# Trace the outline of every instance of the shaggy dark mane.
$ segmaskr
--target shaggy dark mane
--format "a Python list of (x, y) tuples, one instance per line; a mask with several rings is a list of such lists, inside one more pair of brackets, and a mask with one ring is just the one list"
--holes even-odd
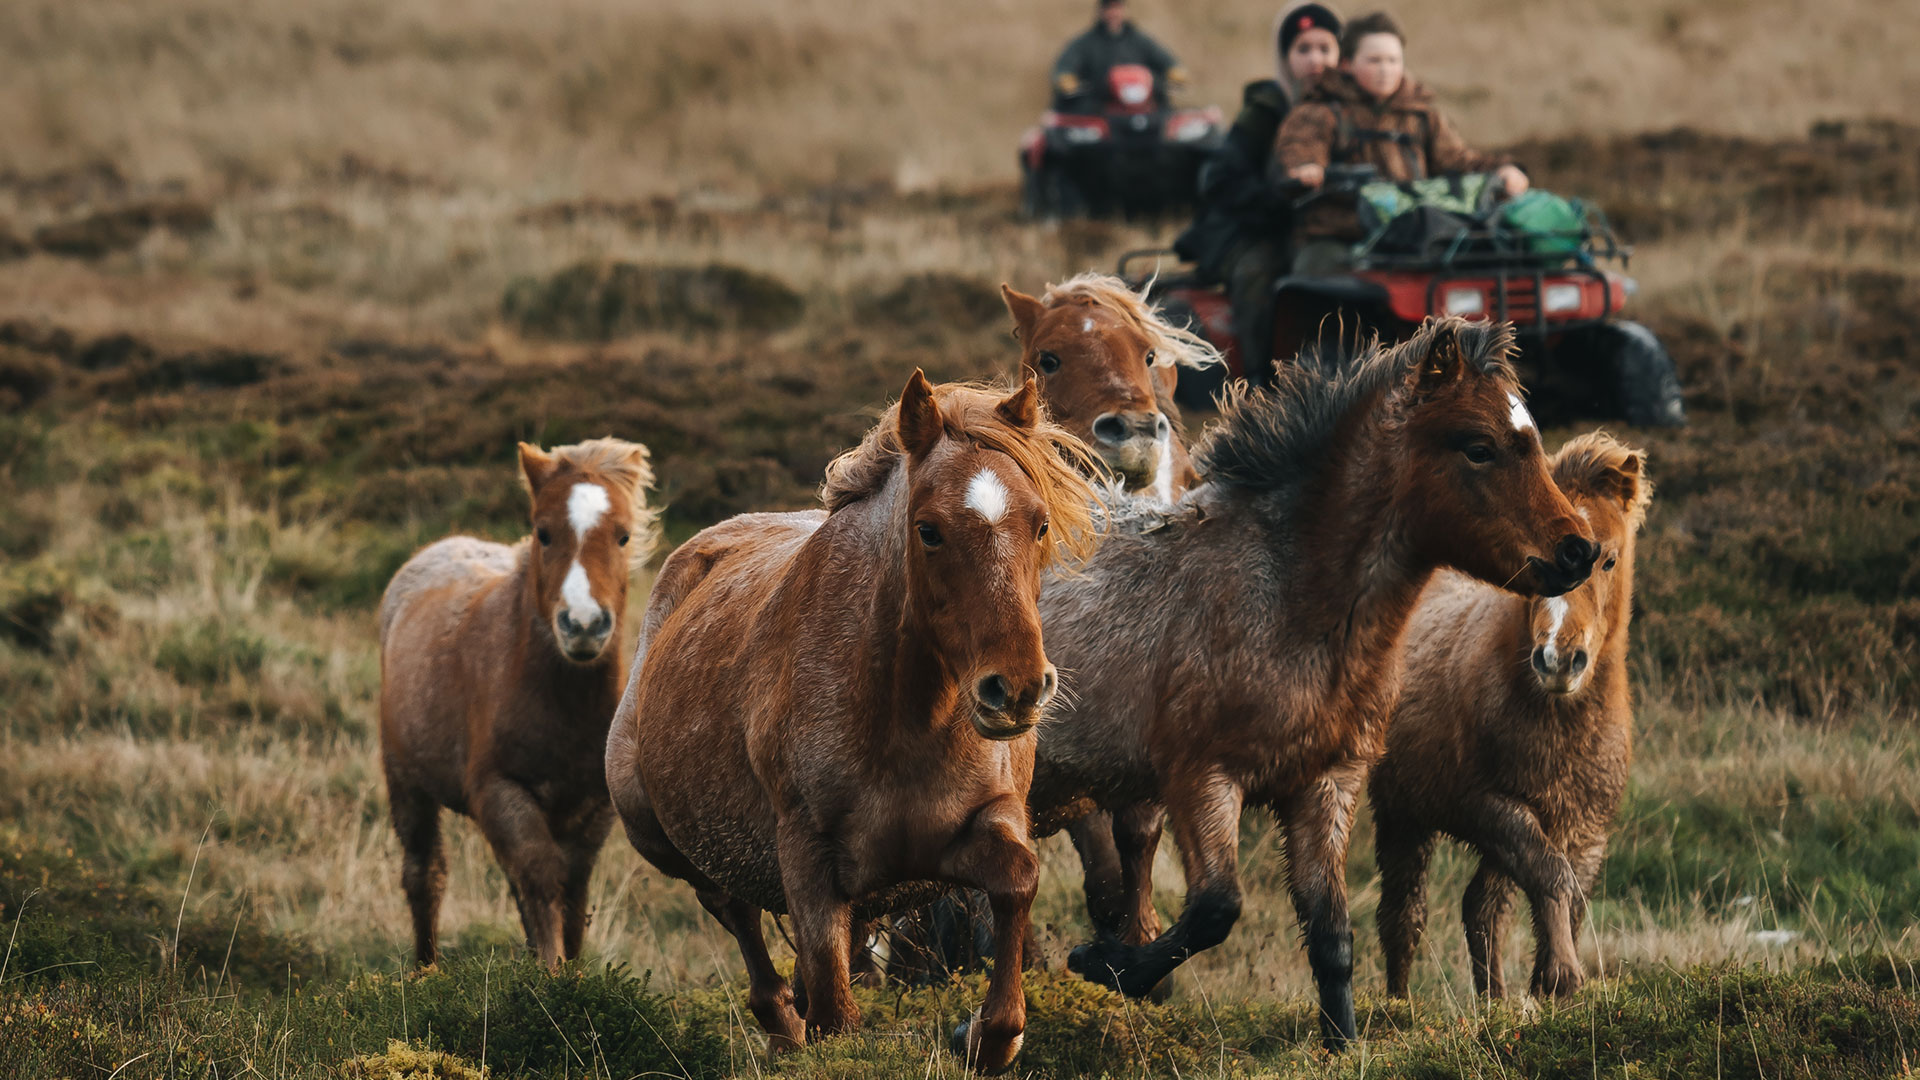
[(1435, 349), (1456, 349), (1476, 373), (1516, 382), (1510, 359), (1516, 348), (1510, 325), (1450, 319), (1429, 319), (1409, 340), (1397, 345), (1384, 345), (1376, 338), (1360, 346), (1353, 356), (1345, 348), (1303, 354), (1295, 362), (1277, 366), (1273, 387), (1258, 391), (1238, 382), (1222, 397), (1220, 421), (1209, 428), (1191, 453), (1197, 470), (1207, 482), (1253, 489), (1271, 489), (1315, 472), (1323, 462), (1328, 445), (1344, 418), (1354, 409), (1406, 379)]

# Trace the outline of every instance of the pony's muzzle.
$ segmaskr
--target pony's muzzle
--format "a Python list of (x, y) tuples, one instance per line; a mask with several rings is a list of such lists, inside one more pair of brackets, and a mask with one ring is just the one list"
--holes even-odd
[(1171, 425), (1167, 417), (1156, 409), (1130, 412), (1107, 412), (1096, 418), (1091, 429), (1099, 452), (1111, 468), (1140, 483), (1152, 482), (1159, 465), (1161, 443), (1171, 436)]
[(976, 730), (985, 738), (999, 740), (1016, 738), (1034, 727), (1042, 711), (1051, 700), (1057, 688), (1057, 671), (1049, 663), (1036, 686), (1019, 690), (1002, 674), (992, 673), (978, 680), (975, 686), (975, 707), (972, 718)]
[(1578, 690), (1583, 683), (1590, 664), (1590, 654), (1584, 647), (1562, 652), (1549, 643), (1535, 647), (1531, 654), (1531, 667), (1542, 688), (1553, 694), (1569, 694)]
[(1556, 544), (1552, 561), (1533, 556), (1528, 556), (1528, 565), (1533, 570), (1539, 595), (1549, 597), (1561, 595), (1586, 582), (1600, 553), (1599, 545), (1583, 537), (1569, 533)]
[(612, 613), (603, 606), (597, 608), (596, 615), (584, 625), (575, 620), (568, 608), (562, 607), (554, 617), (556, 635), (562, 650), (570, 659), (583, 662), (597, 658), (604, 649), (612, 634), (613, 622)]

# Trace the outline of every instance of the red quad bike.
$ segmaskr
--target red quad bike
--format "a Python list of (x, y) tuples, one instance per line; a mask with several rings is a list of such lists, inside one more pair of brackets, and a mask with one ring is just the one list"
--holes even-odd
[[(1282, 277), (1272, 294), (1273, 356), (1283, 362), (1309, 346), (1337, 345), (1335, 337), (1377, 332), (1388, 342), (1407, 339), (1427, 316), (1456, 315), (1472, 320), (1512, 321), (1521, 347), (1521, 362), (1534, 396), (1553, 412), (1622, 418), (1636, 427), (1678, 427), (1686, 423), (1681, 388), (1670, 356), (1648, 328), (1619, 316), (1637, 286), (1624, 272), (1632, 249), (1620, 244), (1597, 210), (1588, 209), (1584, 228), (1563, 234), (1517, 234), (1499, 224), (1498, 215), (1473, 221), (1467, 230), (1408, 250), (1382, 251), (1378, 233), (1355, 246), (1352, 271), (1321, 277)], [(1146, 287), (1166, 315), (1202, 334), (1226, 356), (1224, 368), (1182, 372), (1176, 397), (1190, 407), (1211, 407), (1214, 394), (1229, 377), (1264, 384), (1271, 374), (1265, 357), (1248, 364), (1234, 338), (1231, 304), (1223, 288), (1203, 282), (1190, 272), (1149, 275), (1169, 250), (1141, 250), (1122, 255), (1117, 273), (1137, 289)], [(1294, 201), (1296, 210), (1328, 196), (1351, 195), (1375, 178), (1371, 166), (1328, 167), (1324, 184)]]
[(1068, 111), (1060, 98), (1021, 139), (1019, 157), (1023, 173), (1022, 212), (1031, 221), (1091, 216), (1153, 216), (1173, 208), (1192, 206), (1200, 165), (1223, 138), (1223, 116), (1218, 107), (1173, 109), (1149, 68), (1138, 64), (1121, 64), (1108, 70), (1104, 99), (1095, 113)]

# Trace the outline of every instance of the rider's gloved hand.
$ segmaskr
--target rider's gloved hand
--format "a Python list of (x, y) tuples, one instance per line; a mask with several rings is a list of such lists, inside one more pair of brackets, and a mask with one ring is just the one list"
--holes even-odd
[(1324, 180), (1324, 168), (1317, 164), (1308, 163), (1293, 167), (1289, 172), (1289, 176), (1294, 180), (1310, 188), (1316, 188), (1321, 185)]
[(1183, 88), (1189, 83), (1189, 73), (1182, 67), (1176, 66), (1166, 71), (1166, 80), (1172, 87)]
[(1077, 76), (1070, 72), (1062, 72), (1056, 77), (1055, 88), (1062, 97), (1072, 97), (1080, 91), (1080, 82)]
[(1511, 163), (1500, 167), (1495, 173), (1508, 197), (1513, 197), (1524, 193), (1530, 188), (1530, 180), (1524, 171)]

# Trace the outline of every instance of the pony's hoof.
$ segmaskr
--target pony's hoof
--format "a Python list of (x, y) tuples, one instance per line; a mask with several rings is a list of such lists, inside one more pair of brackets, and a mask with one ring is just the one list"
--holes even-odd
[(1086, 980), (1119, 992), (1130, 998), (1139, 999), (1151, 993), (1163, 980), (1131, 965), (1133, 948), (1116, 940), (1104, 938), (1075, 948), (1069, 953), (1068, 966), (1071, 971)]
[(996, 1053), (985, 1052), (982, 1045), (984, 1038), (978, 1034), (980, 1014), (978, 1010), (957, 1026), (951, 1038), (950, 1048), (954, 1055), (983, 1075), (994, 1075), (1007, 1071), (1018, 1056), (1024, 1042), (1024, 1033), (1017, 1034)]
[(1537, 968), (1533, 976), (1531, 990), (1533, 996), (1562, 998), (1572, 995), (1580, 989), (1585, 980), (1584, 972), (1577, 962), (1553, 960)]

